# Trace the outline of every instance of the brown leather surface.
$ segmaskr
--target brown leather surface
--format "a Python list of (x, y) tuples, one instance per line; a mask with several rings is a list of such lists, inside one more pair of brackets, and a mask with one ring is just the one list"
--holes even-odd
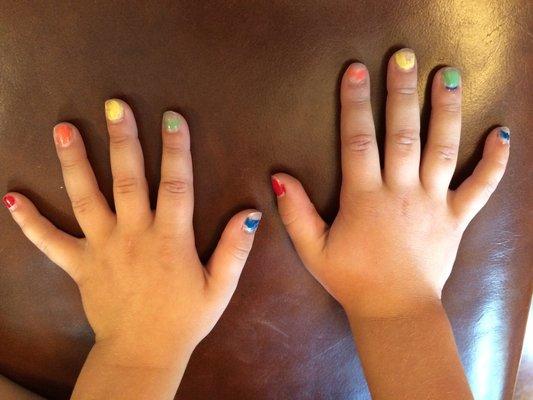
[[(366, 63), (371, 73), (374, 111), (382, 141), (384, 128), (385, 68), (388, 55), (400, 46), (410, 46), (417, 52), (425, 126), (429, 110), (426, 82), (437, 65), (450, 64), (463, 69), (464, 89), (463, 139), (455, 185), (471, 172), (480, 155), (482, 141), (490, 126), (506, 123), (512, 130), (511, 158), (507, 174), (492, 199), (467, 230), (444, 297), (471, 385), (479, 399), (511, 399), (531, 292), (531, 225), (527, 215), (531, 197), (531, 87), (528, 69), (531, 65), (531, 35), (528, 28), (527, 0), (474, 2), (453, 0), (421, 1), (180, 1), (13, 2), (0, 0), (0, 190), (19, 190), (33, 199), (43, 213), (64, 230), (80, 235), (64, 187), (51, 136), (53, 123), (66, 119), (80, 127), (103, 191), (112, 200), (103, 101), (115, 95), (131, 103), (138, 120), (153, 201), (156, 193), (161, 146), (159, 131), (161, 113), (168, 108), (181, 111), (188, 119), (192, 133), (196, 199), (195, 225), (198, 249), (204, 259), (209, 255), (226, 221), (235, 210), (251, 205), (264, 211), (264, 219), (238, 289), (221, 321), (194, 353), (178, 393), (178, 399), (367, 399), (368, 393), (343, 311), (303, 268), (277, 216), (268, 173), (285, 170), (301, 179), (320, 211), (331, 221), (336, 211), (339, 188), (338, 81), (345, 65), (354, 58)], [(67, 399), (93, 339), (74, 283), (27, 241), (5, 211), (0, 214), (0, 373), (49, 398)]]

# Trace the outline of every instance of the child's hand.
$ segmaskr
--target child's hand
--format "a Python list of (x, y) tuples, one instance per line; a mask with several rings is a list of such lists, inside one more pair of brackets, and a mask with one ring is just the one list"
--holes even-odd
[(151, 212), (142, 152), (132, 111), (122, 100), (111, 100), (105, 103), (110, 143), (111, 163), (116, 214), (112, 212), (99, 189), (78, 130), (72, 124), (60, 123), (54, 129), (54, 138), (67, 190), (77, 219), (86, 237), (77, 239), (57, 229), (39, 213), (30, 200), (18, 193), (9, 193), (4, 198), (4, 202), (28, 238), (54, 262), (63, 268), (78, 284), (87, 318), (95, 333), (97, 347), (112, 349), (110, 359), (118, 365), (166, 368), (176, 363), (180, 356), (186, 360), (194, 348), (212, 329), (230, 300), (251, 247), (261, 214), (254, 210), (241, 211), (230, 220), (215, 251), (206, 267), (201, 264), (196, 251), (192, 220), (193, 214), (193, 184), (189, 130), (184, 118), (175, 112), (164, 113), (162, 130), (163, 148), (160, 184), (156, 211)]
[(387, 125), (384, 170), (381, 170), (370, 102), (370, 84), (368, 72), (363, 64), (353, 64), (347, 69), (341, 84), (341, 132), (343, 177), (339, 212), (332, 226), (328, 227), (316, 212), (300, 183), (296, 179), (281, 173), (273, 176), (273, 185), (277, 195), (280, 215), (297, 250), (305, 265), (321, 284), (349, 311), (360, 316), (373, 317), (401, 315), (426, 302), (440, 302), (441, 291), (451, 271), (461, 237), (468, 223), (484, 205), (502, 177), (509, 154), (509, 132), (507, 128), (495, 128), (487, 138), (483, 158), (472, 175), (455, 192), (448, 189), (456, 165), (461, 127), (461, 80), (459, 71), (452, 68), (441, 69), (435, 76), (432, 89), (432, 111), (427, 144), (421, 158), (420, 143), (420, 119), (417, 86), (417, 70), (414, 55), (410, 50), (397, 52), (389, 61), (387, 82), (388, 94), (386, 116)]

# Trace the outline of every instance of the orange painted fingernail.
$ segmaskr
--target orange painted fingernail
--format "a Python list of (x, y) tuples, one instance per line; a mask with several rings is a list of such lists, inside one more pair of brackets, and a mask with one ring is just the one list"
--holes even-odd
[(365, 67), (361, 64), (353, 64), (349, 67), (348, 72), (348, 79), (350, 83), (354, 84), (358, 84), (365, 80), (365, 79), (367, 75), (367, 71)]
[(61, 124), (54, 127), (54, 140), (55, 144), (61, 147), (66, 147), (70, 145), (73, 136), (72, 129), (68, 124)]

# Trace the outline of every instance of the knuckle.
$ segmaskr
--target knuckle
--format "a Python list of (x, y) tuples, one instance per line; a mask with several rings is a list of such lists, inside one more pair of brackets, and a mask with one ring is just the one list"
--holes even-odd
[(418, 130), (411, 128), (406, 128), (398, 130), (391, 135), (394, 143), (400, 147), (408, 150), (414, 147), (415, 144), (418, 143), (419, 139)]
[(121, 133), (116, 132), (114, 133), (109, 135), (109, 142), (112, 147), (117, 148), (122, 148), (128, 146), (130, 141), (130, 136), (126, 135), (127, 134)]
[(191, 182), (184, 179), (169, 178), (161, 180), (160, 184), (163, 190), (168, 193), (173, 194), (181, 194), (189, 192), (191, 186)]
[(172, 156), (173, 155), (180, 155), (189, 151), (189, 147), (185, 144), (183, 140), (170, 140), (166, 141), (163, 147), (163, 151), (167, 154)]
[(284, 224), (288, 228), (295, 226), (297, 226), (299, 221), (306, 218), (310, 217), (314, 210), (314, 206), (309, 201), (307, 204), (302, 206), (296, 207), (291, 207), (282, 211), (280, 209), (280, 216)]
[(48, 254), (49, 245), (50, 233), (48, 230), (41, 235), (39, 237), (35, 242), (35, 246), (44, 254)]
[(74, 159), (70, 158), (64, 159), (66, 158), (62, 159), (61, 160), (61, 166), (63, 170), (64, 171), (68, 172), (77, 169), (80, 165), (82, 160), (77, 158)]
[(247, 244), (243, 243), (237, 243), (232, 246), (231, 252), (234, 258), (238, 260), (243, 262), (247, 260), (249, 254), (250, 248)]
[(288, 227), (293, 226), (299, 219), (297, 210), (293, 208), (288, 209), (280, 210), (280, 216), (285, 226)]
[(496, 189), (498, 185), (498, 180), (496, 179), (487, 179), (483, 184), (483, 189), (485, 193), (486, 194), (490, 196)]
[(499, 157), (494, 160), (495, 168), (498, 173), (502, 174), (505, 172), (507, 164), (507, 158)]
[(76, 197), (72, 197), (71, 202), (72, 208), (76, 214), (80, 215), (81, 214), (85, 214), (91, 211), (95, 203), (94, 199), (94, 195), (90, 194), (91, 195), (87, 195)]
[(458, 146), (455, 144), (437, 144), (434, 149), (435, 153), (442, 159), (447, 161), (449, 160), (453, 160), (456, 158), (458, 150)]
[(25, 233), (27, 233), (30, 225), (29, 219), (27, 218), (20, 218), (19, 216), (19, 220), (17, 222), (21, 230)]
[(346, 140), (346, 148), (352, 153), (359, 154), (363, 153), (367, 153), (374, 143), (374, 139), (373, 135), (366, 133), (356, 133), (349, 136)]
[(401, 96), (407, 96), (409, 97), (417, 95), (417, 87), (412, 85), (408, 85), (404, 86), (400, 86), (393, 88), (393, 92)]
[(445, 113), (454, 115), (454, 116), (460, 113), (461, 109), (461, 104), (458, 102), (449, 102), (441, 104), (438, 108), (439, 110)]
[(368, 96), (356, 95), (355, 94), (348, 96), (345, 100), (345, 105), (357, 108), (362, 107), (368, 107), (370, 103), (370, 99)]
[(478, 193), (480, 193), (480, 197), (485, 201), (489, 199), (496, 189), (498, 184), (498, 180), (494, 179), (485, 179), (481, 181), (480, 180), (478, 187)]
[(136, 191), (139, 185), (139, 178), (126, 176), (124, 177), (118, 177), (114, 178), (113, 183), (114, 190), (118, 194), (127, 194)]

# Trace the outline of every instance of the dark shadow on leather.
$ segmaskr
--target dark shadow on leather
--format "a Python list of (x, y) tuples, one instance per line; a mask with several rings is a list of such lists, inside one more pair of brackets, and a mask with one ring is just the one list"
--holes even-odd
[(431, 114), (432, 105), (431, 102), (431, 98), (433, 82), (435, 76), (439, 69), (443, 68), (446, 65), (440, 64), (431, 69), (427, 77), (423, 77), (419, 75), (418, 79), (422, 80), (426, 79), (424, 88), (423, 97), (421, 108), (420, 134), (421, 140), (421, 160), (422, 160), (424, 149), (429, 133), (429, 125)]

